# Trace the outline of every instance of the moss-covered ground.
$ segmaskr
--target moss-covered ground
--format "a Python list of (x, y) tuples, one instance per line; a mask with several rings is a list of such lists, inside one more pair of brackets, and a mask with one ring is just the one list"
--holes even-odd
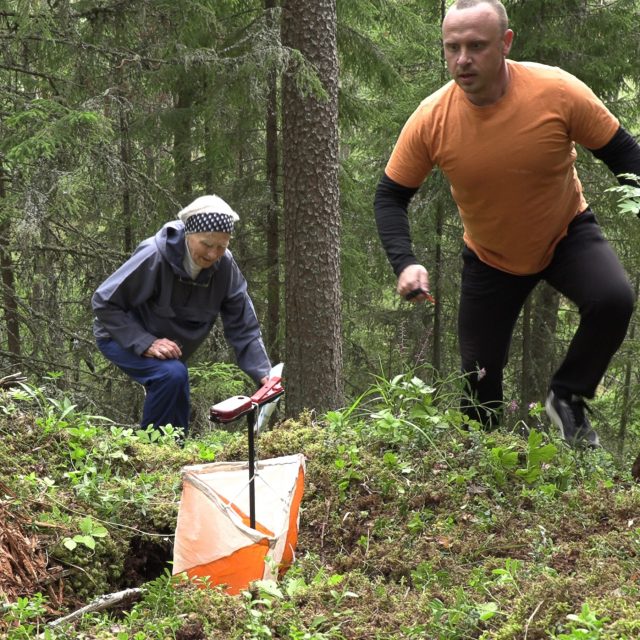
[[(275, 424), (257, 439), (261, 459), (302, 452), (306, 459), (305, 493), (300, 516), (300, 534), (295, 562), (281, 582), (256, 582), (240, 596), (227, 596), (220, 588), (203, 588), (181, 577), (170, 578), (173, 539), (181, 491), (180, 469), (185, 465), (224, 460), (247, 460), (245, 431), (203, 430), (181, 448), (172, 433), (137, 432), (77, 412), (69, 401), (49, 400), (39, 389), (20, 387), (2, 392), (0, 468), (0, 636), (8, 638), (201, 639), (443, 639), (523, 640), (640, 639), (640, 487), (606, 450), (574, 450), (561, 443), (555, 435), (520, 424), (515, 434), (500, 430), (488, 433), (469, 425), (420, 380), (409, 376), (378, 384), (349, 408), (319, 417), (308, 414)], [(115, 609), (87, 614), (65, 625), (49, 624), (101, 595), (132, 587), (142, 587), (139, 600)]]

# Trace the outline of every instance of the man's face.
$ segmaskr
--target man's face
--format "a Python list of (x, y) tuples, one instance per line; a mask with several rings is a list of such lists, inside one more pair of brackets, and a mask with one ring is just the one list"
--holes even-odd
[(443, 43), (445, 56), (449, 73), (471, 102), (479, 106), (483, 106), (494, 103), (504, 94), (508, 81), (507, 71), (504, 60), (510, 50), (514, 32), (509, 29), (502, 33), (498, 15), (490, 5), (482, 3), (473, 7), (459, 10), (451, 9), (447, 14), (443, 22)]
[(190, 254), (196, 265), (201, 268), (206, 268), (210, 267), (222, 257), (229, 245), (231, 235), (221, 232), (202, 232), (187, 235), (187, 242)]

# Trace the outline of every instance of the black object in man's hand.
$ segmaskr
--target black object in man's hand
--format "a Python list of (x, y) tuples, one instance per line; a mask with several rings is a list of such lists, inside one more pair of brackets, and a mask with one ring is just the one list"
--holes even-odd
[(411, 291), (405, 295), (405, 300), (410, 301), (420, 295), (424, 295), (432, 304), (435, 304), (435, 300), (431, 294), (427, 291), (421, 288), (416, 288)]

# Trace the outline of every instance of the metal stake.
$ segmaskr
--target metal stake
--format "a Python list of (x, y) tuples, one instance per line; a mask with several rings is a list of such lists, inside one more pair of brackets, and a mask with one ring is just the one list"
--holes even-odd
[(248, 436), (248, 454), (249, 460), (248, 464), (249, 474), (249, 491), (250, 513), (250, 527), (254, 530), (256, 525), (255, 504), (255, 448), (254, 427), (258, 405), (254, 405), (253, 409), (247, 414)]

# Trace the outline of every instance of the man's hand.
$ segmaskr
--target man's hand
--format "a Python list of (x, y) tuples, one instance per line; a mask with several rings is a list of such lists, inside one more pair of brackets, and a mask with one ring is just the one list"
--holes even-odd
[(155, 340), (147, 350), (143, 354), (143, 356), (155, 358), (163, 360), (168, 359), (176, 359), (181, 357), (182, 353), (180, 346), (175, 342), (169, 339), (163, 338)]
[(408, 265), (401, 273), (398, 279), (397, 289), (397, 293), (404, 298), (412, 302), (421, 302), (430, 298), (429, 289), (430, 291), (428, 271), (421, 265)]

